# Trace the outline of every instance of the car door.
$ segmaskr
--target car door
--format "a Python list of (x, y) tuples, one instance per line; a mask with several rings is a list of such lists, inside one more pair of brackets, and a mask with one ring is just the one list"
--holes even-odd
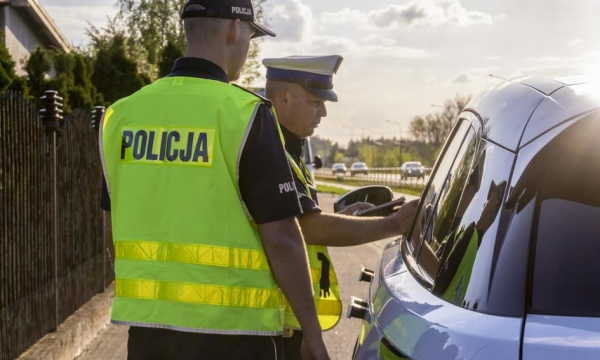
[(600, 358), (600, 282), (597, 277), (600, 272), (600, 220), (600, 159), (598, 155), (597, 136), (600, 114), (596, 113), (551, 131), (521, 150), (523, 161), (516, 167), (524, 169), (519, 175), (520, 180), (514, 184), (515, 196), (519, 196), (521, 202), (529, 201), (535, 207), (531, 235), (530, 266), (527, 308), (528, 312), (524, 328), (523, 360), (546, 359), (577, 359), (588, 360)]
[[(504, 316), (485, 312), (487, 303), (481, 299), (486, 295), (489, 284), (476, 268), (489, 275), (487, 257), (492, 256), (499, 223), (500, 204), (490, 213), (486, 231), (478, 241), (472, 241), (472, 232), (468, 235), (469, 225), (479, 219), (490, 199), (497, 196), (497, 202), (503, 202), (514, 154), (482, 139), (479, 119), (473, 113), (463, 113), (441, 157), (436, 164), (432, 177), (424, 193), (412, 230), (402, 249), (403, 262), (409, 271), (391, 273), (383, 282), (391, 294), (379, 290), (374, 303), (385, 304), (377, 320), (393, 352), (412, 359), (519, 359), (522, 316)], [(459, 254), (456, 259), (447, 254)]]

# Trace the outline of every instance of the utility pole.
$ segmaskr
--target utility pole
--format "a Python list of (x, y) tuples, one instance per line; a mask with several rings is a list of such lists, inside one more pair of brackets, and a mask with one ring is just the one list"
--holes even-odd
[[(370, 143), (369, 146), (371, 148), (370, 155), (370, 165), (368, 166), (374, 166), (374, 154), (375, 148), (370, 146), (372, 145)], [(371, 141), (374, 141), (374, 134), (372, 130), (370, 129), (364, 128), (360, 128), (364, 131), (369, 131), (371, 134)]]

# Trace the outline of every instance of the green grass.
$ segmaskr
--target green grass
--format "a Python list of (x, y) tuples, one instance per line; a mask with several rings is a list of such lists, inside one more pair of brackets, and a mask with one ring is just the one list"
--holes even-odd
[(411, 195), (420, 196), (423, 190), (424, 186), (412, 186), (408, 185), (410, 186), (398, 187), (391, 187), (392, 191)]
[[(333, 186), (319, 184), (317, 188), (319, 193), (331, 193), (340, 196), (350, 191), (350, 190)], [(420, 196), (422, 192), (423, 188), (415, 186), (413, 187), (406, 186), (408, 187), (391, 187), (392, 191), (411, 195)]]
[(326, 185), (318, 185), (318, 192), (321, 193), (330, 193), (335, 194), (340, 196), (348, 192), (349, 190), (332, 186)]
[[(390, 186), (392, 191), (411, 195), (420, 196), (424, 188), (424, 184), (408, 184), (401, 186)], [(368, 185), (377, 185), (376, 181), (367, 182), (364, 180), (345, 177), (340, 183), (345, 185), (356, 186), (358, 187)], [(328, 186), (319, 185), (318, 188), (319, 192), (332, 193), (342, 195), (349, 191), (349, 190), (342, 188), (335, 187), (334, 185)], [(317, 177), (318, 180), (326, 181), (330, 183), (334, 183), (337, 181), (334, 179), (323, 177)]]

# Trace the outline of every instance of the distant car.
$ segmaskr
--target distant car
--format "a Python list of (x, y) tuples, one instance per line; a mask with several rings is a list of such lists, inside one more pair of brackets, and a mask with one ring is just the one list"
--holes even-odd
[(347, 170), (345, 164), (341, 163), (334, 163), (331, 168), (332, 170), (332, 174), (334, 175), (338, 173), (345, 173)]
[(358, 174), (363, 174), (367, 175), (368, 173), (368, 168), (365, 162), (355, 162), (351, 165), (350, 170), (351, 177), (352, 176)]
[[(495, 360), (579, 359), (592, 360), (600, 358), (600, 282), (596, 277), (600, 272), (600, 142), (600, 87), (584, 77), (546, 78), (527, 76), (494, 86), (474, 98), (456, 118), (455, 125), (442, 149), (422, 194), (410, 229), (406, 235), (387, 244), (375, 272), (364, 269), (360, 280), (370, 282), (369, 299), (352, 298), (349, 315), (363, 320), (352, 359)], [(346, 198), (363, 199), (359, 193), (349, 192)]]
[(407, 162), (404, 162), (401, 166), (401, 179), (405, 179), (414, 177), (419, 178), (423, 178), (424, 176), (424, 167), (420, 162), (416, 161), (411, 161)]

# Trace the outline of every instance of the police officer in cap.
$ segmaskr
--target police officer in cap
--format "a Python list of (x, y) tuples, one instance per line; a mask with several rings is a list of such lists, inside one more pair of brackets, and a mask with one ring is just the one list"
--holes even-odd
[[(307, 248), (311, 270), (313, 286), (319, 321), (323, 330), (328, 330), (337, 324), (341, 315), (342, 306), (335, 272), (327, 251), (327, 246), (348, 246), (366, 243), (408, 232), (418, 201), (414, 200), (405, 204), (391, 216), (362, 218), (351, 216), (355, 211), (369, 208), (374, 206), (367, 203), (356, 203), (344, 209), (341, 214), (324, 214), (318, 204), (317, 191), (313, 178), (302, 158), (302, 148), (304, 140), (312, 135), (327, 112), (325, 105), (326, 101), (337, 102), (338, 98), (333, 89), (332, 75), (337, 71), (343, 59), (339, 54), (330, 56), (295, 56), (263, 59), (263, 64), (267, 69), (266, 95), (274, 105), (285, 141), (286, 154), (292, 168), (302, 210), (298, 218)], [(285, 327), (289, 330), (284, 338), (285, 359), (300, 359), (303, 333), (292, 308), (286, 307)]]
[(101, 125), (100, 144), (105, 180), (103, 208), (109, 212), (107, 225), (115, 255), (115, 294), (111, 322), (129, 326), (128, 359), (282, 359), (284, 295), (289, 302), (306, 334), (302, 349), (303, 359), (328, 359), (313, 301), (306, 251), (296, 217), (301, 214), (291, 174), (270, 102), (228, 83), (239, 78), (252, 38), (275, 33), (255, 21), (251, 0), (189, 0), (182, 11), (187, 44), (185, 57), (177, 60), (170, 75), (113, 104), (106, 112)]

